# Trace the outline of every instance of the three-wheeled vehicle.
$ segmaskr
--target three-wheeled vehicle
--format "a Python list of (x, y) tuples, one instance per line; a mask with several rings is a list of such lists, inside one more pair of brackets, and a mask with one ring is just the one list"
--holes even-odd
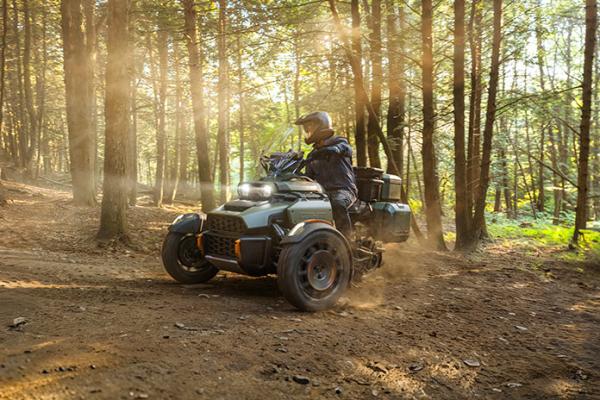
[(348, 288), (353, 279), (358, 279), (365, 273), (382, 265), (383, 242), (403, 242), (408, 238), (411, 214), (409, 206), (400, 202), (401, 182), (399, 177), (384, 173), (381, 169), (355, 167), (359, 198), (349, 211), (354, 228), (354, 237), (350, 240), (336, 230), (328, 197), (321, 185), (300, 173), (305, 163), (302, 152), (274, 152), (260, 159), (266, 174), (259, 180), (241, 183), (237, 189), (238, 197), (205, 214), (191, 213), (178, 216), (170, 226), (162, 248), (162, 260), (168, 274), (179, 282), (189, 284), (209, 281), (221, 270), (253, 276), (277, 275), (278, 285), (285, 298), (294, 306), (305, 311), (316, 311), (331, 308)]

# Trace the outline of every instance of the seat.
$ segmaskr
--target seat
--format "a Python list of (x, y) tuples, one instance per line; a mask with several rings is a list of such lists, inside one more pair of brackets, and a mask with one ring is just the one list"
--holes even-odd
[(349, 214), (353, 220), (360, 220), (364, 217), (369, 215), (372, 211), (372, 206), (368, 203), (362, 200), (358, 199), (347, 209)]

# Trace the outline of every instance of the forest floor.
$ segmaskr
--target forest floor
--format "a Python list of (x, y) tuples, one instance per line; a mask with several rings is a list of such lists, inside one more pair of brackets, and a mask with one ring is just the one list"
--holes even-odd
[[(99, 210), (73, 207), (66, 192), (6, 182), (12, 202), (0, 209), (0, 399), (156, 399), (201, 398), (219, 399), (338, 398), (358, 399), (381, 398), (600, 398), (600, 266), (597, 260), (560, 261), (554, 250), (520, 251), (517, 242), (491, 243), (471, 255), (426, 252), (413, 242), (388, 246), (384, 268), (366, 277), (359, 287), (353, 288), (337, 309), (313, 314), (296, 312), (279, 294), (275, 278), (248, 278), (222, 272), (208, 284), (187, 286), (175, 283), (164, 273), (158, 254), (167, 225), (178, 213), (186, 211), (183, 207), (154, 208), (142, 205), (132, 208), (129, 215), (133, 249), (112, 245), (100, 249), (93, 239), (98, 224)], [(17, 317), (24, 317), (27, 323), (10, 328)]]

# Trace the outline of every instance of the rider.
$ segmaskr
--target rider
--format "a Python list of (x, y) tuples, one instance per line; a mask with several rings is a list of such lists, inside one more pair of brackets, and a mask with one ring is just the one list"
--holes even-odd
[(337, 229), (350, 240), (352, 233), (352, 225), (347, 209), (357, 200), (357, 188), (354, 173), (352, 167), (352, 149), (347, 139), (334, 135), (331, 118), (327, 112), (318, 111), (302, 116), (294, 124), (303, 126), (305, 134), (305, 142), (314, 146), (307, 158), (306, 175), (315, 180), (325, 189), (330, 199), (334, 219)]

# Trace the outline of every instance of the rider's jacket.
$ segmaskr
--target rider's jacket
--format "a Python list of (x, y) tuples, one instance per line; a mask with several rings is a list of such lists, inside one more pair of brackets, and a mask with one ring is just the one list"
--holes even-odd
[(343, 189), (352, 191), (356, 196), (357, 190), (355, 176), (352, 167), (352, 148), (345, 137), (332, 136), (324, 141), (320, 146), (313, 149), (309, 154), (307, 158), (306, 175), (311, 178), (316, 180), (326, 191), (330, 191)]

